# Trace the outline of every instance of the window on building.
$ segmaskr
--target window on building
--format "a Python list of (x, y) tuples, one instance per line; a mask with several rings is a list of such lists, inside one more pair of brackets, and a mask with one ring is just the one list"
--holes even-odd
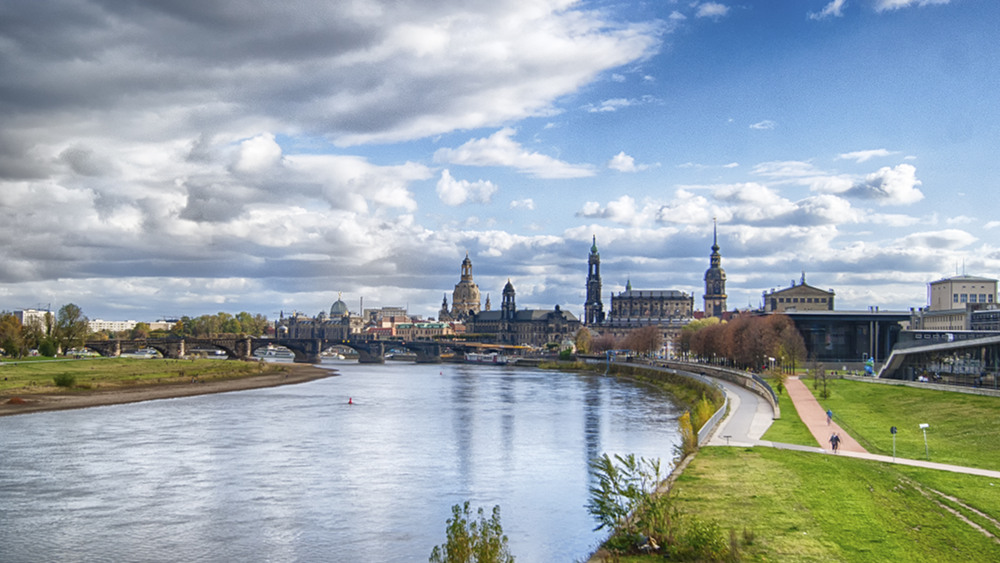
[(986, 297), (987, 297), (986, 294), (979, 294), (979, 302), (981, 303), (985, 303), (987, 302)]
[(954, 294), (953, 297), (953, 301), (954, 303), (958, 303), (959, 301), (959, 296), (958, 294)]
[(977, 295), (975, 294), (970, 294), (969, 297), (969, 302), (972, 303), (976, 303), (977, 301)]
[(968, 294), (963, 294), (960, 294), (960, 302), (962, 303), (966, 303), (968, 300)]

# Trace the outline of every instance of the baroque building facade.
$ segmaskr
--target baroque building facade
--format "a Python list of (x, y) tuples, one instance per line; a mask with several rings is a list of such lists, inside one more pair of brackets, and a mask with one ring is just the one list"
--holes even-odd
[(503, 289), (501, 306), (499, 310), (491, 311), (483, 311), (470, 316), (467, 322), (467, 333), (489, 336), (493, 342), (510, 345), (526, 345), (536, 347), (543, 347), (551, 343), (559, 344), (567, 340), (572, 340), (583, 324), (573, 314), (563, 310), (557, 305), (551, 310), (528, 309), (516, 310), (516, 293), (510, 279)]
[(470, 260), (468, 253), (462, 263), (460, 281), (456, 284), (452, 294), (452, 304), (450, 312), (448, 309), (447, 296), (444, 298), (438, 320), (443, 321), (466, 322), (471, 316), (481, 311), (481, 298), (480, 289), (473, 279), (471, 258)]

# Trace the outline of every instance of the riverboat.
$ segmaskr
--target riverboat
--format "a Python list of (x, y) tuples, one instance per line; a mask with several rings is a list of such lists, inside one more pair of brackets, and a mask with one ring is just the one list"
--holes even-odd
[(480, 353), (469, 352), (465, 354), (465, 358), (466, 362), (475, 363), (482, 363), (500, 365), (505, 365), (509, 362), (509, 358), (502, 354), (496, 352)]

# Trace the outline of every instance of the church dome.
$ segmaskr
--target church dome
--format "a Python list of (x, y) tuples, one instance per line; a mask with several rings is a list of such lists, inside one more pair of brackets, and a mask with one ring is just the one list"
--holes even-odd
[(330, 313), (330, 317), (344, 317), (349, 316), (349, 311), (347, 305), (340, 298), (331, 306)]

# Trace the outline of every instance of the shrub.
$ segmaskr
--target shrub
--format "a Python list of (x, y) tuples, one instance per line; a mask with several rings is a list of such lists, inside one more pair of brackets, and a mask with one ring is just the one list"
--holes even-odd
[(728, 539), (722, 532), (717, 522), (713, 521), (704, 521), (692, 516), (686, 519), (680, 539), (671, 551), (674, 557), (681, 560), (714, 561), (725, 560), (730, 554), (730, 547)]
[(698, 448), (698, 437), (692, 423), (690, 412), (685, 412), (678, 420), (679, 431), (681, 435), (681, 443), (675, 447), (675, 454), (678, 459), (682, 459), (696, 452)]
[(478, 508), (478, 520), (470, 521), (471, 514), (469, 503), (467, 500), (462, 506), (456, 504), (452, 508), (453, 517), (447, 520), (446, 534), (447, 538), (445, 544), (433, 548), (429, 561), (433, 563), (513, 563), (514, 558), (509, 552), (507, 536), (503, 534), (500, 518), (500, 510), (498, 505), (493, 507), (492, 516), (487, 520), (482, 507)]
[(56, 386), (61, 387), (70, 388), (76, 385), (76, 376), (72, 374), (68, 373), (62, 373), (54, 376), (53, 379)]
[(57, 347), (55, 343), (50, 339), (45, 339), (39, 343), (38, 351), (41, 356), (52, 357), (56, 356), (57, 352)]

